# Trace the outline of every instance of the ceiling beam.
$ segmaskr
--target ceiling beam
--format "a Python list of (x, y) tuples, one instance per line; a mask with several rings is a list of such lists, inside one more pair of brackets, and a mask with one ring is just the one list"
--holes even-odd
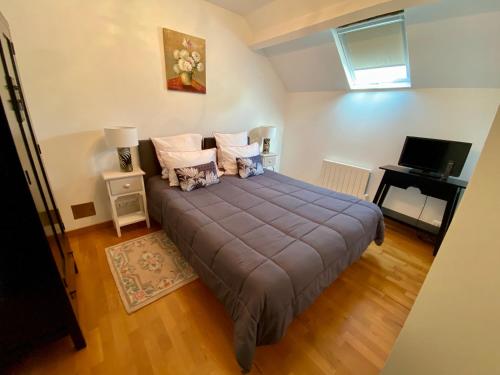
[[(356, 1), (343, 1), (332, 4), (306, 14), (293, 17), (283, 22), (276, 24), (271, 17), (267, 21), (268, 25), (260, 25), (254, 29), (254, 36), (250, 46), (253, 50), (259, 50), (306, 36), (310, 34), (332, 28), (336, 28), (344, 25), (380, 15), (419, 5), (437, 1), (434, 0), (358, 0)], [(283, 3), (282, 11), (287, 12), (284, 0), (275, 0)]]

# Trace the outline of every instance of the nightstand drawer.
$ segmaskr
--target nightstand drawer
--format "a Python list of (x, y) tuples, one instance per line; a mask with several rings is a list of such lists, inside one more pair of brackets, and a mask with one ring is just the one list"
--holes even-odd
[(122, 178), (114, 180), (109, 181), (110, 190), (112, 195), (127, 194), (125, 193), (140, 191), (142, 190), (142, 182), (141, 180), (142, 176), (137, 176), (133, 177), (127, 178)]
[(263, 167), (273, 167), (277, 164), (276, 163), (277, 156), (275, 155), (271, 156), (266, 156), (262, 158), (262, 161)]

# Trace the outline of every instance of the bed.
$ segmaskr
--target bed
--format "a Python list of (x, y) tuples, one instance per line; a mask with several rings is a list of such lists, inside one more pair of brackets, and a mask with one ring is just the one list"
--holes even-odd
[[(146, 172), (145, 178), (149, 213), (162, 227), (196, 271), (201, 279), (224, 305), (234, 322), (234, 347), (237, 361), (244, 372), (250, 371), (256, 346), (275, 343), (283, 337), (292, 319), (303, 311), (350, 265), (358, 259), (372, 241), (380, 245), (384, 237), (384, 225), (382, 213), (376, 205), (350, 196), (325, 189), (267, 170), (263, 175), (242, 179), (236, 176), (223, 176), (220, 183), (189, 192), (182, 192), (178, 187), (172, 188), (160, 176), (160, 168), (150, 141), (140, 141), (139, 148), (142, 169)], [(204, 138), (203, 148), (216, 147), (213, 138)]]

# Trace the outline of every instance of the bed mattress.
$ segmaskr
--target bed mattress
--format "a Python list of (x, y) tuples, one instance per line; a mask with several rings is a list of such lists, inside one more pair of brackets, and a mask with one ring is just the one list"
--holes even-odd
[(152, 217), (157, 220), (206, 284), (223, 304), (235, 323), (234, 344), (237, 361), (245, 372), (250, 370), (256, 346), (274, 343), (282, 338), (293, 318), (307, 308), (347, 267), (358, 259), (372, 241), (381, 244), (384, 236), (383, 214), (376, 205), (350, 196), (314, 186), (268, 170), (264, 174), (246, 179), (235, 176), (223, 176), (219, 184), (185, 193), (178, 188), (172, 188), (158, 176), (151, 177), (147, 182), (148, 208)]

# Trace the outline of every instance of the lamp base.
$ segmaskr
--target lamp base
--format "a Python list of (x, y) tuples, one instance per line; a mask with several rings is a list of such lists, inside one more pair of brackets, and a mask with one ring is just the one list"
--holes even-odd
[(264, 138), (263, 141), (263, 153), (266, 154), (270, 152), (270, 138)]
[(129, 172), (133, 171), (132, 160), (131, 152), (129, 147), (124, 147), (122, 148), (117, 148), (118, 155), (119, 159), (120, 168), (122, 172)]

